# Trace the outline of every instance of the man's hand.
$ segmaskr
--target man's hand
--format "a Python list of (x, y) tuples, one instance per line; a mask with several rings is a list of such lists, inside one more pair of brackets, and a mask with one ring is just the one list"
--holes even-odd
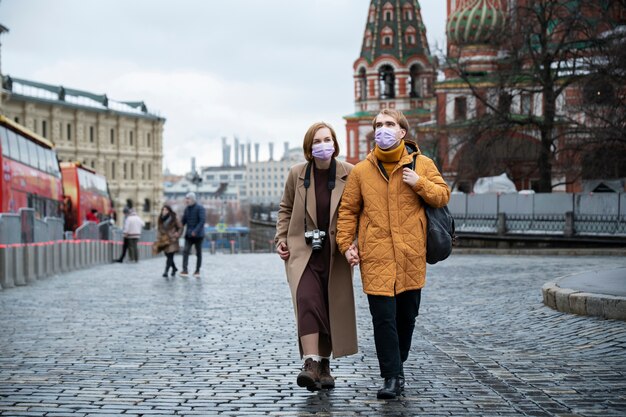
[(352, 267), (357, 266), (360, 262), (358, 251), (358, 249), (356, 245), (352, 244), (345, 252), (345, 256), (348, 262)]
[(402, 178), (405, 183), (412, 187), (416, 184), (419, 179), (419, 176), (415, 171), (405, 167), (402, 172), (403, 178)]
[(290, 254), (286, 243), (284, 242), (279, 242), (276, 248), (277, 252), (281, 259), (285, 261), (289, 259)]

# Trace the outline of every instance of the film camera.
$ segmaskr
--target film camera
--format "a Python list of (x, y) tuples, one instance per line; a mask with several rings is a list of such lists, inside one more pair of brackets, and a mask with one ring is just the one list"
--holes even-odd
[(326, 236), (326, 232), (316, 229), (314, 230), (305, 232), (304, 236), (305, 236), (306, 243), (311, 245), (313, 251), (322, 250), (323, 240)]

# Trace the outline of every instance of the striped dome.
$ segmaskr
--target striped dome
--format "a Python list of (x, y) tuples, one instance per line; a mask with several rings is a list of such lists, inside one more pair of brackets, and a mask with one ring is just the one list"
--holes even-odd
[(505, 23), (505, 14), (501, 7), (501, 0), (465, 0), (450, 17), (447, 24), (447, 35), (450, 42), (458, 45), (481, 44), (487, 44), (493, 42), (501, 33)]

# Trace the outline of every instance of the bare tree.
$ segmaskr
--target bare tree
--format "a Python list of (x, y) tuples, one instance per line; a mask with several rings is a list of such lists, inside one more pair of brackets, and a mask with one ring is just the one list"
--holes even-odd
[[(447, 56), (446, 61), (476, 100), (475, 117), (467, 121), (464, 138), (455, 145), (477, 155), (468, 158), (465, 153), (457, 173), (470, 178), (499, 169), (538, 177), (537, 192), (550, 192), (555, 184), (554, 171), (566, 182), (572, 182), (580, 178), (582, 161), (588, 150), (593, 149), (595, 159), (607, 157), (595, 148), (608, 138), (624, 142), (624, 104), (625, 32), (614, 29), (618, 22), (615, 17), (623, 14), (624, 0), (577, 0), (518, 0), (514, 9), (509, 11), (508, 21), (500, 35), (489, 40), (492, 47), (500, 51), (496, 64), (497, 71), (487, 74), (468, 69), (467, 60), (463, 59), (467, 46), (455, 48), (457, 54)], [(499, 155), (503, 150), (514, 152), (514, 145), (501, 143), (516, 136), (536, 137), (537, 146), (524, 148), (521, 141), (518, 150), (534, 163), (519, 167), (523, 160), (514, 153)], [(605, 104), (590, 106), (584, 101), (595, 92), (611, 95)], [(489, 151), (495, 147), (500, 150), (494, 154)], [(579, 103), (579, 106), (565, 104), (570, 102)], [(591, 92), (585, 97), (585, 88)], [(581, 91), (580, 97), (571, 98)]]

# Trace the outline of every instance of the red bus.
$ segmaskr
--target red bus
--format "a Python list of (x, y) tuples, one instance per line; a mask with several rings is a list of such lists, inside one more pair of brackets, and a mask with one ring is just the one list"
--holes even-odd
[(61, 174), (53, 143), (17, 123), (1, 115), (0, 116), (0, 164), (2, 171), (0, 178), (0, 212), (9, 213), (16, 213), (21, 208), (34, 208), (37, 217), (62, 217), (61, 205), (63, 194)]
[(104, 176), (98, 174), (90, 168), (84, 166), (79, 162), (62, 162), (60, 165), (62, 174), (64, 194), (65, 194), (65, 214), (66, 230), (70, 230), (74, 231), (83, 224), (86, 220), (90, 220), (92, 210), (97, 210), (97, 219), (91, 219), (94, 221), (102, 221), (109, 218), (112, 214), (112, 203), (106, 180)]

